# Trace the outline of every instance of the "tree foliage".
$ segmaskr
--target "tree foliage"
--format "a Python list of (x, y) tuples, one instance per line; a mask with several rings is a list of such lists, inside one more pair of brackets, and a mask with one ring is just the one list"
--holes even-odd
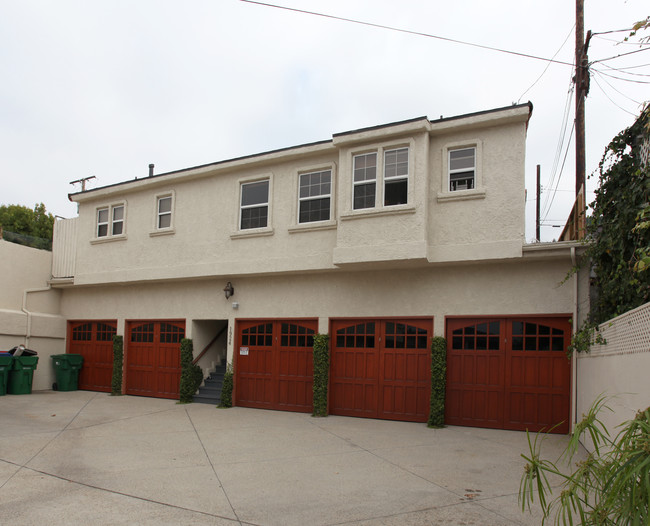
[(313, 355), (314, 372), (313, 385), (313, 416), (325, 417), (328, 413), (327, 400), (328, 395), (329, 373), (330, 360), (329, 349), (329, 335), (325, 334), (318, 334), (314, 335)]
[(226, 367), (226, 371), (224, 375), (222, 390), (221, 395), (221, 399), (219, 407), (224, 408), (228, 408), (232, 407), (232, 396), (234, 384), (234, 371), (232, 363), (228, 363)]
[(446, 352), (447, 346), (445, 338), (437, 336), (432, 339), (431, 346), (431, 385), (430, 408), (428, 423), (428, 427), (435, 428), (439, 428), (444, 427), (445, 399), (446, 379)]
[(180, 352), (181, 362), (181, 374), (179, 392), (180, 390), (180, 403), (189, 403), (193, 401), (193, 397), (203, 380), (203, 376), (202, 369), (197, 365), (192, 363), (193, 359), (193, 343), (191, 339), (185, 338), (181, 340)]
[(111, 394), (115, 396), (122, 394), (123, 372), (123, 336), (119, 335), (115, 335), (113, 338), (113, 368), (111, 386)]
[[(623, 40), (627, 41), (632, 37), (637, 35), (639, 31), (644, 30), (650, 29), (650, 16), (648, 16), (643, 20), (637, 21), (633, 26), (629, 36)], [(646, 36), (639, 39), (639, 43), (646, 43), (650, 41), (650, 36)]]
[(650, 122), (650, 108), (646, 108), (639, 119), (629, 128), (617, 135), (608, 146), (599, 166), (599, 186), (595, 193), (595, 199), (591, 206), (593, 213), (587, 226), (587, 239), (590, 244), (586, 254), (593, 264), (598, 297), (592, 304), (591, 322), (600, 323), (650, 301), (650, 165), (642, 166), (639, 141), (648, 137), (648, 126)]
[[(0, 224), (5, 234), (5, 238), (10, 241), (38, 248), (48, 248), (51, 243), (53, 232), (54, 216), (46, 211), (44, 203), (40, 203), (35, 205), (33, 209), (20, 205), (0, 205)], [(37, 240), (47, 240), (46, 244)]]

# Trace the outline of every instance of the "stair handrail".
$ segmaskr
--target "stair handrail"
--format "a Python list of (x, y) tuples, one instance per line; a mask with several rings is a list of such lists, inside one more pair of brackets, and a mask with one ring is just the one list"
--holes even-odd
[(193, 359), (192, 364), (196, 364), (204, 355), (208, 350), (219, 338), (226, 330), (228, 326), (227, 323), (217, 334), (206, 346), (199, 354), (196, 358)]

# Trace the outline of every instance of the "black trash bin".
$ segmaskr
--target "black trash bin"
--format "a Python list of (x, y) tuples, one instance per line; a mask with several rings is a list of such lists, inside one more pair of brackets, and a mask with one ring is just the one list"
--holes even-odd
[(15, 357), (18, 356), (36, 356), (39, 354), (35, 351), (30, 349), (28, 349), (24, 347), (26, 346), (20, 345), (13, 348), (8, 351), (7, 352)]

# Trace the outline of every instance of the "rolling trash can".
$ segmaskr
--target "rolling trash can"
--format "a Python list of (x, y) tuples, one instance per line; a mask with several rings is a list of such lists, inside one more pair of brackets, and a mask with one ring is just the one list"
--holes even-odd
[(60, 354), (51, 356), (55, 370), (56, 382), (52, 385), (53, 390), (64, 391), (73, 391), (78, 389), (78, 375), (83, 363), (83, 356), (76, 354)]
[(10, 394), (31, 394), (32, 390), (33, 373), (37, 366), (39, 356), (17, 356), (13, 355), (13, 362), (9, 371), (8, 390), (6, 391)]
[(0, 396), (6, 395), (8, 385), (9, 371), (11, 367), (13, 361), (13, 357), (10, 353), (0, 352)]

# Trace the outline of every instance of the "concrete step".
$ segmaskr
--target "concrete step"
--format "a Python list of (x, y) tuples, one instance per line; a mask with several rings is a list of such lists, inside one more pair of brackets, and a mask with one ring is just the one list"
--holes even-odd
[(193, 398), (193, 402), (196, 403), (200, 403), (214, 405), (219, 405), (220, 403), (220, 396), (218, 397), (208, 396), (209, 395), (196, 394)]
[(220, 403), (221, 395), (223, 384), (223, 379), (226, 367), (225, 366), (218, 366), (215, 372), (212, 372), (204, 381), (204, 385), (200, 386), (198, 392), (193, 397), (193, 402), (217, 405)]

